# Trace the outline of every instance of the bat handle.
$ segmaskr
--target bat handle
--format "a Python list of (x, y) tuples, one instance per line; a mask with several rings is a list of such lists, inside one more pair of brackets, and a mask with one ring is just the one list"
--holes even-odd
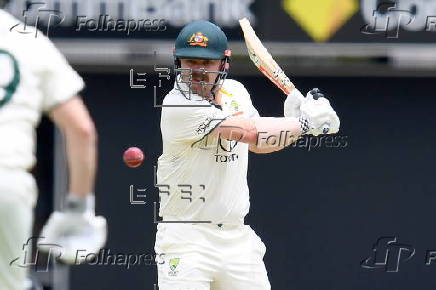
[[(315, 88), (310, 91), (310, 92), (314, 100), (318, 100), (319, 98), (324, 97), (324, 96), (318, 88)], [(326, 123), (324, 125), (323, 123), (322, 132), (323, 134), (327, 134), (330, 130), (330, 124)]]
[(315, 88), (310, 91), (310, 92), (314, 100), (318, 100), (319, 98), (324, 97), (324, 93), (323, 95), (320, 90), (317, 88)]
[(325, 123), (322, 128), (323, 128), (322, 131), (323, 134), (327, 134), (330, 130), (330, 124), (326, 123)]

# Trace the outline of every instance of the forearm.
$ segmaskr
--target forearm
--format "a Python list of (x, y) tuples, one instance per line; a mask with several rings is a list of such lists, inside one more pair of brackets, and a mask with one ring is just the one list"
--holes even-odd
[(97, 152), (96, 151), (96, 144), (97, 140), (95, 130), (93, 129), (81, 130), (70, 129), (64, 132), (66, 140), (67, 158), (69, 170), (69, 192), (82, 196), (94, 191)]
[(224, 121), (221, 125), (212, 132), (212, 136), (218, 136), (221, 138), (245, 143), (250, 145), (250, 151), (257, 153), (268, 153), (280, 150), (294, 143), (302, 133), (301, 124), (297, 118), (289, 117), (260, 117), (256, 118), (230, 117)]
[(283, 149), (295, 142), (302, 133), (301, 124), (297, 118), (281, 118), (266, 117), (262, 118), (256, 118), (254, 121), (257, 131), (256, 143), (249, 145), (249, 150), (253, 152), (262, 154), (275, 152)]
[(81, 98), (76, 96), (54, 108), (49, 114), (51, 118), (61, 130), (65, 137), (67, 159), (69, 171), (69, 192), (77, 195), (82, 196), (94, 191), (94, 180), (95, 178), (97, 153), (96, 151), (97, 135), (94, 124)]
[[(259, 117), (255, 118), (233, 117), (229, 117), (210, 133), (212, 137), (218, 137), (223, 139), (232, 140), (248, 144), (250, 151), (257, 153), (269, 153), (281, 150), (292, 144), (303, 134), (308, 134), (316, 136), (323, 134), (333, 134), (338, 132), (340, 124), (340, 120), (328, 101), (318, 89), (313, 89), (305, 100), (302, 96), (296, 96), (290, 95), (287, 100), (289, 106), (285, 106), (285, 117), (278, 118), (274, 117)], [(297, 100), (296, 104), (292, 103), (296, 97), (303, 100)], [(290, 114), (287, 109), (292, 112)]]

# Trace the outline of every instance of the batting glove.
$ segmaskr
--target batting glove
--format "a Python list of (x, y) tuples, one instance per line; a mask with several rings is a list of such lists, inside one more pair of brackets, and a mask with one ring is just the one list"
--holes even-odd
[[(83, 262), (86, 254), (93, 253), (97, 254), (106, 242), (107, 234), (107, 223), (105, 218), (101, 216), (95, 216), (95, 198), (93, 194), (84, 197), (68, 194), (66, 202), (64, 212), (54, 212), (50, 217), (48, 221), (43, 228), (40, 236), (44, 239), (44, 244), (55, 244), (60, 246), (61, 254), (59, 258), (62, 262), (70, 264), (79, 264)], [(44, 247), (41, 247), (40, 250), (48, 250)]]
[(301, 114), (300, 107), (303, 102), (305, 98), (304, 97), (299, 90), (295, 88), (291, 92), (287, 97), (284, 103), (284, 116), (287, 117), (292, 117), (299, 118)]
[(312, 135), (317, 136), (321, 134), (333, 134), (338, 133), (340, 125), (340, 121), (336, 113), (332, 107), (331, 107), (330, 103), (318, 89), (314, 89), (309, 92), (304, 100), (300, 106), (301, 114), (299, 118), (303, 132), (303, 134), (308, 134)]

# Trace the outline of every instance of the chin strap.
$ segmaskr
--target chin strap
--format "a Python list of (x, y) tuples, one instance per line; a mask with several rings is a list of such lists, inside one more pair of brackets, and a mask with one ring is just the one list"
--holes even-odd
[(213, 99), (215, 99), (216, 95), (215, 97), (216, 92), (219, 88), (218, 89), (218, 85), (220, 81), (224, 82), (227, 77), (229, 69), (230, 59), (230, 57), (229, 56), (225, 56), (225, 57), (222, 61), (222, 63), (220, 69), (223, 73), (224, 74), (218, 74), (215, 80), (214, 85), (211, 90), (211, 94)]

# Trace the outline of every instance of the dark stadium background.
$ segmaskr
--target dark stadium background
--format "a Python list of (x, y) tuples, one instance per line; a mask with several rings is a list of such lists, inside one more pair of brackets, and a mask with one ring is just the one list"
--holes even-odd
[[(412, 289), (427, 290), (436, 288), (436, 262), (426, 266), (427, 252), (436, 250), (436, 232), (433, 225), (436, 218), (435, 152), (436, 64), (434, 36), (436, 26), (430, 31), (400, 27), (398, 38), (390, 38), (380, 30), (362, 34), (362, 28), (374, 19), (364, 19), (363, 4), (367, 4), (366, 15), (373, 15), (370, 10), (385, 2), (384, 10), (374, 10), (375, 17), (386, 17), (388, 9), (401, 2), (410, 6), (401, 8), (406, 14), (424, 16), (426, 8), (436, 10), (432, 1), (416, 0), (356, 0), (356, 10), (323, 42), (315, 42), (294, 14), (285, 12), (283, 3), (291, 0), (259, 1), (219, 1), (237, 7), (224, 16), (233, 18), (234, 23), (223, 25), (233, 51), (230, 76), (242, 82), (250, 92), (254, 104), (262, 116), (282, 116), (284, 96), (250, 62), (237, 20), (241, 6), (247, 5), (255, 31), (282, 68), (303, 93), (317, 86), (327, 95), (341, 120), (340, 136), (347, 146), (325, 146), (310, 149), (297, 146), (268, 155), (250, 154), (248, 175), (252, 207), (246, 220), (266, 244), (267, 250), (264, 258), (273, 290), (408, 290)], [(96, 190), (97, 198), (96, 212), (107, 217), (109, 228), (107, 248), (114, 254), (153, 254), (156, 226), (153, 222), (153, 203), (158, 201), (157, 189), (153, 185), (154, 167), (161, 152), (160, 109), (154, 107), (153, 87), (158, 85), (158, 74), (152, 65), (171, 67), (173, 41), (182, 26), (170, 24), (192, 15), (179, 15), (173, 8), (174, 19), (155, 12), (153, 18), (167, 18), (169, 24), (165, 32), (141, 33), (76, 31), (72, 25), (51, 26), (50, 38), (85, 80), (86, 87), (82, 94), (96, 124), (99, 135), (99, 167)], [(57, 266), (60, 271), (34, 273), (46, 286), (44, 290), (75, 290), (152, 289), (157, 280), (155, 265), (126, 267), (114, 265)], [(63, 173), (55, 156), (60, 147), (52, 124), (45, 117), (38, 129), (38, 164), (34, 171), (40, 190), (39, 201), (35, 213), (35, 236), (65, 192), (61, 190)], [(193, 11), (198, 12), (197, 1), (173, 0), (118, 0), (135, 4), (145, 19), (150, 16), (148, 5), (184, 3)], [(144, 149), (147, 158), (141, 167), (132, 170), (122, 163), (122, 154), (130, 145)], [(361, 263), (376, 254), (379, 262), (386, 252), (389, 264), (400, 260), (398, 272), (388, 272), (386, 265), (371, 265), (377, 269), (362, 268)], [(130, 88), (129, 69), (147, 73), (146, 89)], [(129, 201), (130, 185), (146, 190), (146, 205), (132, 205)], [(71, 4), (96, 3), (91, 1), (47, 0), (56, 9), (70, 13)], [(385, 236), (397, 239), (390, 252), (374, 251), (377, 241)], [(212, 0), (202, 0), (211, 3), (203, 18), (219, 22), (222, 18)], [(12, 0), (10, 9), (19, 19), (29, 0)], [(407, 250), (396, 257), (392, 252), (399, 247), (415, 250), (414, 256), (406, 262)], [(106, 15), (110, 0), (100, 0), (99, 5), (89, 6), (92, 13), (99, 7)], [(172, 88), (172, 78), (156, 91), (161, 98)], [(50, 287), (55, 277), (60, 281), (56, 287)], [(312, 17), (312, 10), (301, 15)], [(159, 58), (152, 58), (155, 50)]]
[[(436, 102), (433, 91), (434, 78), (329, 78), (299, 77), (294, 80), (303, 92), (313, 87), (323, 88), (341, 118), (341, 135), (347, 137), (346, 148), (289, 148), (283, 151), (266, 155), (250, 154), (249, 173), (251, 208), (246, 222), (252, 226), (267, 246), (265, 262), (273, 289), (381, 289), (433, 289), (436, 285), (434, 278), (435, 265), (425, 266), (425, 252), (436, 249), (436, 236), (433, 226), (435, 218), (434, 151), (436, 144), (434, 136)], [(153, 201), (157, 201), (157, 191), (153, 186), (153, 168), (161, 151), (161, 140), (159, 128), (160, 109), (153, 107), (153, 88), (130, 89), (128, 73), (122, 74), (84, 74), (87, 87), (83, 93), (99, 132), (99, 168), (97, 186), (97, 213), (105, 215), (109, 224), (109, 237), (107, 247), (114, 253), (153, 253), (155, 226), (153, 222)], [(72, 289), (152, 289), (157, 280), (155, 266), (135, 266), (127, 270), (121, 266), (97, 266), (73, 266), (70, 280)], [(364, 269), (359, 264), (372, 254), (372, 248), (377, 239), (384, 236), (398, 236), (398, 242), (412, 245), (416, 250), (415, 257), (401, 264), (398, 273)], [(282, 112), (282, 97), (280, 92), (262, 77), (237, 77), (251, 93), (254, 104), (262, 116), (280, 116)], [(146, 162), (138, 169), (127, 168), (122, 161), (122, 153), (128, 146), (139, 146), (146, 154)], [(130, 205), (129, 200), (129, 185), (147, 189), (146, 205)], [(44, 157), (49, 152), (46, 148), (49, 143), (45, 139), (39, 141), (40, 157)], [(43, 122), (44, 131), (50, 131), (52, 127)], [(40, 167), (50, 168), (43, 163), (49, 160), (40, 159)], [(161, 91), (169, 90), (170, 84)], [(158, 79), (150, 79), (151, 84)]]

